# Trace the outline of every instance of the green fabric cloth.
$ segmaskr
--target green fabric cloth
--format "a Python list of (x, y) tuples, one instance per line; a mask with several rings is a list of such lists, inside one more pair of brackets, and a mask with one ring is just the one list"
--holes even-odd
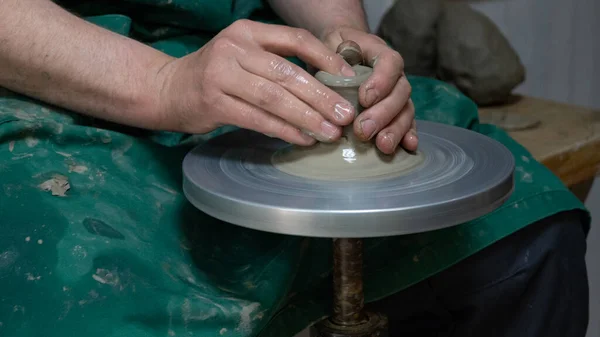
[[(193, 146), (225, 130), (202, 136), (149, 132), (110, 124), (55, 107), (0, 89), (0, 336), (85, 336), (90, 337), (203, 336), (291, 336), (330, 311), (331, 241), (277, 235), (239, 228), (206, 216), (189, 204), (181, 192), (181, 160)], [(436, 273), (533, 222), (563, 210), (579, 210), (587, 217), (585, 208), (558, 179), (509, 136), (494, 126), (479, 124), (476, 105), (451, 86), (432, 79), (410, 77), (417, 118), (469, 128), (500, 141), (510, 149), (516, 160), (516, 189), (508, 202), (495, 212), (453, 228), (415, 235), (366, 240), (365, 282), (367, 302), (388, 296)], [(148, 43), (172, 55), (181, 56), (198, 49), (214, 33), (242, 17), (258, 18), (265, 12), (260, 1), (131, 0), (122, 2), (86, 2), (70, 8), (97, 24)], [(43, 188), (55, 185), (60, 191), (61, 179), (68, 180), (70, 188), (62, 198)]]

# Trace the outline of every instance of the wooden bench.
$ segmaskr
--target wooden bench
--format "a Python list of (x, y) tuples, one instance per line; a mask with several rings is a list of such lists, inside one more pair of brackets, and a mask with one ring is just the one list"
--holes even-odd
[[(484, 123), (489, 122), (505, 128), (511, 136), (530, 151), (534, 157), (553, 172), (584, 202), (600, 167), (600, 112), (587, 108), (530, 97), (522, 96), (515, 96), (509, 103), (498, 106), (479, 108), (480, 120)], [(510, 119), (518, 121), (520, 117), (525, 121), (539, 120), (539, 124), (523, 129), (518, 129), (515, 123), (511, 126), (502, 123)]]

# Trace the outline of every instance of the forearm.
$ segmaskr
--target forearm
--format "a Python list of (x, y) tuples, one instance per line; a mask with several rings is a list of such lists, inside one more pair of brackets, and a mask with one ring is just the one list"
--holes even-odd
[(0, 86), (71, 110), (119, 123), (154, 129), (160, 119), (160, 113), (156, 106), (160, 80), (156, 79), (160, 68), (172, 58), (147, 46), (87, 22), (69, 13), (48, 0), (0, 0)]
[(331, 0), (327, 1), (315, 0), (269, 0), (268, 2), (276, 13), (287, 23), (292, 26), (304, 28), (312, 32), (316, 36), (320, 38), (335, 28), (344, 26), (358, 29), (368, 31), (368, 26), (361, 0)]

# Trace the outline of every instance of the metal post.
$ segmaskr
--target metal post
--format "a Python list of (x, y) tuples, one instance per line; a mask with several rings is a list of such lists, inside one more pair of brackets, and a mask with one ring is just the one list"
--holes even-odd
[[(311, 337), (388, 337), (388, 322), (387, 317), (381, 314), (365, 312), (364, 307), (363, 278), (363, 239), (354, 239), (341, 238), (333, 240), (333, 315), (311, 327), (310, 332)], [(363, 54), (359, 45), (353, 41), (344, 41), (338, 47), (337, 52), (352, 66), (363, 63)]]
[(363, 241), (360, 239), (334, 239), (333, 248), (334, 255), (333, 270), (333, 312), (332, 321), (337, 324), (345, 326), (350, 326), (360, 324), (366, 322), (366, 317), (363, 311), (364, 303), (362, 266), (363, 260)]
[(388, 324), (387, 317), (381, 314), (364, 311), (363, 274), (363, 239), (334, 239), (333, 246), (333, 315), (311, 327), (310, 332), (311, 337), (388, 337)]

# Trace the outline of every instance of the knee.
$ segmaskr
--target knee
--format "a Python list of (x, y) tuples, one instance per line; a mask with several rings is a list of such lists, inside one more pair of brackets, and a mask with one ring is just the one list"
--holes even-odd
[[(586, 242), (586, 236), (584, 230), (582, 214), (578, 211), (561, 212), (545, 218), (523, 229), (522, 237), (528, 243), (529, 249), (534, 249), (541, 255), (549, 257), (557, 257), (563, 259), (584, 259), (587, 247)], [(521, 234), (517, 232), (516, 235)]]
[(580, 213), (574, 211), (555, 214), (534, 223), (502, 239), (431, 278), (432, 284), (443, 292), (451, 292), (457, 294), (475, 293), (479, 291), (518, 277), (525, 287), (530, 278), (539, 276), (541, 274), (550, 275), (557, 280), (562, 277), (569, 277), (573, 279), (586, 280), (585, 261), (586, 243)]

